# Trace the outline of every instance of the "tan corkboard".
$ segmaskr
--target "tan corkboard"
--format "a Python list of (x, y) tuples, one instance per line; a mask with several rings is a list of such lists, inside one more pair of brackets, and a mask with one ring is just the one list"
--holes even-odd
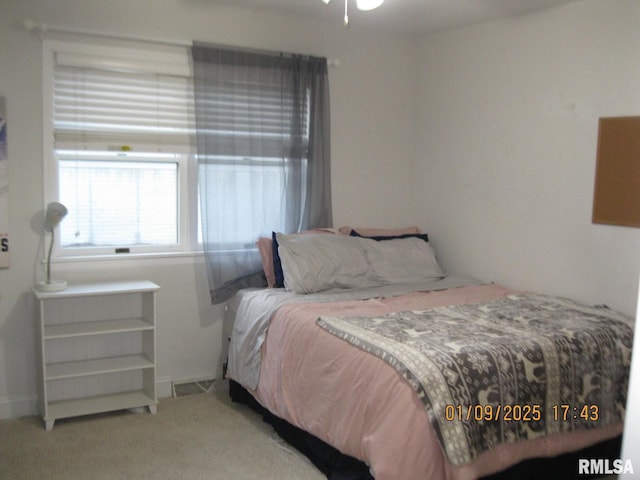
[(592, 223), (602, 224), (640, 227), (640, 116), (636, 117), (622, 117), (600, 118), (599, 125), (596, 173), (594, 192)]

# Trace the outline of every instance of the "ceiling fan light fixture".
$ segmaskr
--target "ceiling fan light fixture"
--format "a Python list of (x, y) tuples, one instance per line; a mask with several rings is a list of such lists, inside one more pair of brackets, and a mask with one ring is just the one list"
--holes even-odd
[(362, 11), (366, 11), (375, 9), (382, 5), (384, 1), (385, 0), (356, 0), (356, 4), (358, 9)]
[[(377, 8), (383, 4), (384, 0), (356, 0), (356, 5), (359, 10), (363, 11), (367, 11), (372, 10)], [(348, 14), (349, 0), (344, 0), (344, 13), (343, 22), (345, 26), (349, 26), (349, 16)], [(328, 5), (332, 0), (322, 0), (325, 5)]]

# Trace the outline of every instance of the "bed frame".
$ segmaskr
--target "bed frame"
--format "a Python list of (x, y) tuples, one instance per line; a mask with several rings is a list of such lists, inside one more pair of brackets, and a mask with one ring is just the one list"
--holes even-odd
[[(280, 436), (307, 457), (330, 480), (374, 480), (366, 464), (359, 460), (343, 454), (329, 444), (274, 415), (257, 402), (251, 394), (237, 382), (230, 380), (229, 392), (232, 401), (246, 405), (263, 416), (263, 420), (271, 425)], [(539, 458), (526, 460), (504, 471), (483, 478), (480, 480), (537, 480), (541, 478), (563, 480), (582, 480), (600, 477), (593, 475), (578, 475), (577, 468), (579, 458), (612, 460), (620, 458), (621, 448), (621, 435), (613, 439), (605, 441), (578, 451), (564, 454), (550, 458)]]

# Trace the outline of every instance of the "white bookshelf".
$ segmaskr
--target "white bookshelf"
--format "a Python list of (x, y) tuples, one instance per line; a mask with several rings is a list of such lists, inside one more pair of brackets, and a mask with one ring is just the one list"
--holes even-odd
[(46, 292), (33, 288), (39, 307), (38, 317), (40, 344), (40, 368), (39, 409), (47, 430), (51, 430), (57, 419), (124, 409), (147, 407), (151, 413), (156, 413), (157, 398), (156, 385), (156, 345), (155, 336), (156, 314), (156, 296), (159, 286), (152, 282), (143, 280), (72, 285), (60, 292)]

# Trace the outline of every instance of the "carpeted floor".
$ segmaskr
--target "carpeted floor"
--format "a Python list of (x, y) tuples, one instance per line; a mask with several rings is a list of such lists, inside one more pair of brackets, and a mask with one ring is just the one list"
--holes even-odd
[(45, 431), (41, 418), (35, 417), (0, 421), (0, 479), (5, 480), (162, 480), (166, 479), (187, 480), (248, 480), (283, 479), (321, 480), (326, 478), (308, 460), (282, 441), (258, 415), (243, 405), (232, 404), (226, 391), (213, 392), (161, 399), (156, 416), (145, 413), (118, 412), (56, 421), (53, 431)]
[(220, 387), (211, 389), (211, 393), (203, 393), (198, 389), (190, 391), (184, 390), (185, 396), (161, 399), (156, 416), (147, 413), (117, 412), (55, 421), (53, 430), (46, 432), (41, 417), (26, 417), (21, 419), (0, 421), (0, 480), (251, 480), (326, 480), (325, 476), (303, 456), (277, 436), (269, 425), (263, 422), (258, 414), (243, 405), (231, 403), (223, 381)]

